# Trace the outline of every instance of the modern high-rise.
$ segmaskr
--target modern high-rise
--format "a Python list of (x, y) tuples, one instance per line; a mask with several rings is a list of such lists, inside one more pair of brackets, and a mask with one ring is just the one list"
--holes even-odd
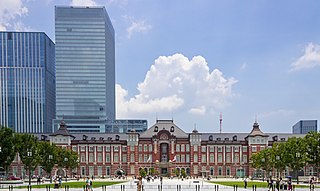
[(31, 133), (47, 133), (52, 131), (52, 121), (55, 117), (55, 45), (45, 33), (41, 32), (0, 32), (0, 115), (0, 125), (13, 128), (16, 132)]
[(55, 6), (55, 13), (56, 61), (56, 119), (52, 128), (56, 130), (56, 125), (59, 124), (61, 119), (65, 120), (68, 129), (72, 131), (89, 132), (101, 132), (105, 131), (105, 121), (115, 119), (115, 33), (109, 17), (104, 7), (73, 7)]
[(295, 134), (307, 134), (308, 132), (315, 131), (316, 133), (317, 129), (317, 120), (301, 120), (295, 124), (292, 128), (292, 133)]

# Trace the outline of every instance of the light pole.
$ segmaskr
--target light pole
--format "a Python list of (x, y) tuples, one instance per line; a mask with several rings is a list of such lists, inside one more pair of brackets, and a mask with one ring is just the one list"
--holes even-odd
[[(29, 161), (29, 170), (28, 168), (29, 172), (29, 187), (31, 184), (31, 165)], [(27, 151), (27, 155), (30, 159), (32, 156), (32, 152), (31, 151)]]
[[(48, 156), (49, 164), (51, 164), (51, 160), (53, 159), (53, 155), (50, 155)], [(50, 179), (50, 183), (52, 183), (51, 172), (52, 171), (48, 172), (51, 173), (49, 175)]]
[(298, 161), (300, 157), (300, 153), (298, 151), (296, 154), (296, 158), (298, 158), (297, 161), (298, 165), (297, 166), (296, 172), (297, 174), (296, 173), (297, 177), (297, 184), (299, 184), (299, 161)]
[(64, 159), (65, 163), (66, 173), (66, 183), (67, 181), (67, 176), (68, 178), (67, 171), (67, 166), (68, 158), (66, 156)]

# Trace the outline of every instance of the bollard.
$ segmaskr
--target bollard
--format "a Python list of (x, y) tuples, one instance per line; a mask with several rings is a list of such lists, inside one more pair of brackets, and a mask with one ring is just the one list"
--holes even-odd
[(196, 186), (196, 191), (199, 191), (197, 189), (198, 189), (197, 185), (194, 186)]

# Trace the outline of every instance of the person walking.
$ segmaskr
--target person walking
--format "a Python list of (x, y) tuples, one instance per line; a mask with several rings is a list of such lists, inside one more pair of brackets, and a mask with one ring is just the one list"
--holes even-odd
[(244, 180), (244, 187), (246, 190), (247, 186), (247, 177), (245, 177)]

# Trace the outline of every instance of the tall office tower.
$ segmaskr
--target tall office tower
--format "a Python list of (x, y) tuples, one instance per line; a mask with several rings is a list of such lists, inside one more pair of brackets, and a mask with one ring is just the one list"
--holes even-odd
[(61, 119), (64, 119), (68, 129), (74, 132), (105, 132), (105, 120), (110, 119), (115, 119), (115, 36), (113, 27), (105, 8), (103, 7), (66, 7), (56, 6), (55, 11), (56, 59), (56, 98), (57, 116), (53, 128), (56, 129)]
[(317, 132), (317, 120), (301, 120), (295, 124), (292, 128), (292, 133), (295, 134), (306, 134), (311, 131), (313, 131)]
[(44, 32), (0, 32), (0, 96), (0, 125), (13, 128), (16, 132), (29, 133), (47, 133), (52, 131), (52, 121), (55, 117), (55, 45)]

